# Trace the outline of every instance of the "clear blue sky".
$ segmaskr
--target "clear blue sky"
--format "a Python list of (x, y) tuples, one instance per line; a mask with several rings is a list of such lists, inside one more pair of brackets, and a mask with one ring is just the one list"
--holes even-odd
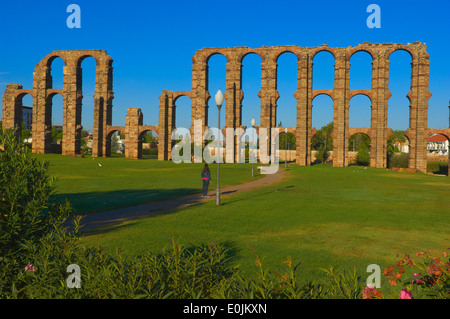
[[(7, 83), (21, 83), (26, 88), (32, 88), (33, 69), (39, 61), (53, 50), (88, 49), (105, 49), (114, 60), (114, 78), (113, 125), (124, 125), (127, 107), (139, 107), (143, 110), (145, 123), (151, 125), (158, 124), (158, 98), (162, 90), (191, 90), (192, 57), (196, 50), (206, 47), (248, 46), (253, 47), (284, 45), (315, 46), (326, 44), (333, 46), (354, 46), (367, 41), (377, 43), (387, 42), (406, 43), (418, 40), (426, 43), (430, 54), (430, 90), (433, 95), (429, 102), (429, 127), (441, 128), (448, 127), (450, 91), (450, 4), (447, 0), (420, 1), (410, 0), (282, 1), (214, 1), (146, 1), (90, 0), (27, 1), (15, 0), (0, 3), (0, 92), (2, 96)], [(392, 98), (389, 102), (389, 127), (406, 130), (408, 124), (408, 102), (405, 96), (409, 90), (410, 56), (401, 50), (392, 56), (390, 65)], [(291, 54), (283, 54), (279, 61), (278, 88), (281, 96), (278, 108), (278, 121), (287, 126), (295, 126), (295, 101), (292, 95), (296, 88), (296, 58)], [(252, 117), (260, 121), (260, 102), (256, 95), (260, 88), (260, 57), (251, 54), (244, 59), (243, 89), (245, 94), (242, 124), (248, 125)], [(83, 126), (92, 129), (93, 98), (95, 62), (91, 58), (83, 61), (84, 77)], [(351, 88), (370, 88), (371, 59), (363, 52), (352, 57)], [(334, 60), (330, 54), (322, 53), (314, 61), (314, 88), (322, 89), (332, 88)], [(370, 102), (362, 96), (351, 100), (350, 126), (367, 127), (370, 123)], [(210, 88), (212, 96), (220, 88), (225, 89), (225, 57), (216, 55), (210, 61)], [(324, 96), (314, 100), (313, 125), (319, 128), (332, 120), (332, 102)], [(67, 6), (73, 2), (81, 7), (81, 29), (70, 29), (66, 26)], [(373, 2), (381, 7), (381, 29), (370, 29), (366, 26), (367, 6)], [(190, 123), (190, 100), (182, 97), (177, 104), (177, 126), (189, 127)], [(52, 117), (56, 125), (62, 123), (62, 101), (55, 97)], [(62, 85), (62, 63), (55, 60), (52, 66), (55, 86)], [(210, 110), (210, 125), (217, 125), (217, 109), (212, 103)], [(29, 97), (24, 104), (31, 103)]]

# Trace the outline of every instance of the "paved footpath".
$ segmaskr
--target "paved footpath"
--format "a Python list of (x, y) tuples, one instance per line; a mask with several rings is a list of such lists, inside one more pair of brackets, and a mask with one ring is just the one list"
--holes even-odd
[[(155, 201), (135, 206), (100, 212), (89, 214), (83, 217), (81, 221), (81, 231), (84, 232), (122, 222), (139, 218), (151, 216), (160, 213), (183, 208), (211, 200), (215, 200), (215, 190), (208, 192), (209, 198), (202, 197), (200, 193), (188, 195), (176, 198), (172, 198), (160, 201)], [(242, 184), (225, 187), (221, 188), (221, 198), (234, 194), (273, 185), (283, 180), (287, 175), (285, 170), (279, 169), (277, 173), (265, 175), (264, 177)]]

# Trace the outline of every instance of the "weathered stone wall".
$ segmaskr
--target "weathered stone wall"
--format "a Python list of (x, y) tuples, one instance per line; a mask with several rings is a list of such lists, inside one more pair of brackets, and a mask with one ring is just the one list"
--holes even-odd
[[(431, 95), (428, 85), (429, 79), (429, 56), (424, 43), (417, 42), (405, 44), (384, 43), (380, 44), (364, 43), (354, 47), (333, 48), (326, 45), (318, 47), (281, 46), (254, 48), (244, 47), (222, 48), (206, 48), (197, 51), (192, 59), (192, 89), (189, 95), (192, 101), (192, 124), (196, 120), (201, 120), (204, 128), (208, 127), (208, 101), (213, 93), (208, 92), (208, 60), (212, 55), (221, 54), (227, 58), (226, 89), (224, 96), (226, 101), (225, 124), (221, 129), (246, 127), (242, 125), (242, 101), (244, 94), (242, 87), (242, 60), (247, 54), (256, 53), (262, 58), (261, 75), (261, 89), (258, 95), (261, 100), (261, 127), (270, 128), (276, 126), (277, 101), (279, 97), (277, 89), (277, 59), (283, 52), (290, 52), (296, 55), (298, 59), (297, 89), (294, 95), (297, 101), (297, 122), (295, 127), (289, 129), (296, 135), (296, 164), (301, 165), (310, 165), (313, 160), (311, 146), (311, 139), (315, 131), (311, 124), (312, 102), (315, 97), (321, 94), (329, 95), (334, 102), (333, 165), (337, 167), (348, 166), (351, 159), (348, 149), (348, 140), (355, 132), (363, 132), (371, 138), (371, 167), (387, 168), (387, 139), (393, 133), (387, 126), (388, 101), (391, 95), (389, 88), (389, 57), (394, 51), (401, 50), (407, 51), (411, 56), (411, 88), (408, 96), (410, 103), (410, 126), (406, 132), (410, 145), (410, 167), (426, 173), (426, 141), (430, 132), (427, 126), (428, 102)], [(160, 136), (159, 159), (163, 160), (170, 159), (170, 135), (174, 128), (175, 104), (174, 91), (163, 91), (160, 100)], [(334, 56), (335, 62), (334, 88), (330, 90), (318, 90), (312, 87), (312, 67), (314, 55), (322, 51), (328, 51)], [(364, 90), (350, 90), (350, 57), (358, 51), (365, 51), (372, 56), (372, 88)], [(349, 128), (349, 103), (351, 98), (357, 94), (367, 95), (371, 101), (372, 119), (370, 128)]]
[[(339, 167), (348, 166), (352, 159), (348, 149), (348, 141), (351, 135), (360, 132), (368, 135), (371, 140), (371, 167), (387, 168), (386, 157), (387, 140), (393, 131), (387, 127), (388, 101), (391, 95), (389, 88), (389, 56), (396, 50), (406, 50), (411, 56), (411, 89), (407, 96), (410, 102), (410, 126), (406, 132), (410, 148), (409, 167), (425, 173), (427, 160), (426, 141), (430, 135), (438, 133), (450, 137), (450, 129), (431, 129), (427, 128), (429, 91), (429, 55), (426, 50), (426, 44), (418, 42), (403, 44), (384, 43), (380, 44), (364, 43), (354, 47), (333, 48), (326, 45), (318, 47), (281, 46), (254, 48), (245, 47), (223, 48), (205, 48), (197, 51), (192, 59), (192, 88), (188, 91), (175, 91), (163, 90), (159, 100), (159, 124), (155, 127), (142, 126), (142, 111), (137, 108), (129, 108), (125, 127), (112, 127), (112, 74), (113, 70), (111, 57), (104, 50), (85, 50), (55, 51), (43, 58), (35, 68), (33, 89), (25, 91), (20, 84), (8, 84), (3, 97), (3, 127), (8, 128), (20, 127), (22, 119), (22, 97), (29, 93), (33, 98), (33, 152), (46, 153), (51, 151), (51, 112), (53, 95), (60, 94), (64, 99), (62, 153), (68, 155), (80, 153), (82, 98), (82, 75), (81, 62), (87, 57), (93, 57), (97, 62), (94, 101), (94, 119), (92, 151), (93, 156), (111, 156), (110, 139), (113, 131), (122, 130), (126, 136), (126, 156), (130, 158), (141, 158), (142, 133), (153, 129), (158, 135), (158, 160), (170, 160), (173, 143), (171, 136), (176, 127), (176, 100), (182, 96), (189, 96), (192, 104), (192, 122), (201, 121), (202, 133), (208, 128), (208, 102), (211, 97), (208, 87), (208, 60), (212, 55), (221, 54), (226, 57), (225, 122), (221, 130), (225, 133), (227, 128), (246, 128), (242, 123), (242, 102), (244, 95), (242, 88), (242, 60), (248, 54), (258, 54), (261, 58), (261, 89), (258, 95), (261, 101), (261, 116), (259, 128), (274, 128), (277, 122), (277, 102), (279, 95), (277, 88), (277, 60), (282, 53), (290, 52), (296, 55), (298, 60), (297, 77), (297, 89), (294, 95), (297, 102), (296, 126), (287, 129), (296, 136), (295, 160), (298, 165), (310, 165), (314, 160), (310, 141), (316, 130), (312, 125), (312, 100), (321, 93), (330, 96), (334, 102), (333, 165)], [(358, 51), (365, 51), (372, 56), (372, 87), (365, 90), (350, 90), (350, 57)], [(321, 51), (328, 51), (334, 56), (335, 62), (334, 88), (330, 90), (319, 90), (312, 87), (312, 69), (314, 56)], [(349, 102), (352, 97), (359, 94), (366, 95), (371, 101), (371, 124), (369, 128), (349, 128)], [(52, 89), (51, 63), (57, 56), (64, 60), (64, 89)], [(195, 143), (204, 143), (201, 134), (195, 136)], [(226, 154), (227, 161), (236, 159), (237, 154)], [(238, 136), (229, 141), (236, 146)]]

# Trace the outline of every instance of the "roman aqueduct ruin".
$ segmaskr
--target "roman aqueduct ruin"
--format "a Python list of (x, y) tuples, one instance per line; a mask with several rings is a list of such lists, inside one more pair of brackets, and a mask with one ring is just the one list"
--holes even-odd
[[(201, 119), (204, 132), (208, 127), (208, 103), (212, 93), (208, 91), (208, 61), (215, 53), (226, 56), (226, 80), (225, 97), (226, 103), (224, 133), (226, 128), (246, 128), (242, 123), (242, 102), (244, 95), (242, 88), (242, 61), (247, 54), (258, 54), (261, 58), (261, 89), (258, 95), (261, 101), (261, 116), (259, 128), (272, 128), (276, 126), (278, 93), (277, 88), (277, 59), (282, 53), (291, 52), (298, 58), (297, 89), (294, 95), (297, 102), (296, 126), (287, 128), (296, 138), (296, 165), (310, 165), (312, 161), (311, 139), (316, 131), (311, 122), (312, 102), (316, 96), (324, 94), (332, 97), (334, 110), (333, 151), (333, 166), (338, 167), (349, 166), (348, 141), (353, 134), (362, 133), (368, 135), (371, 141), (370, 167), (387, 168), (387, 141), (392, 131), (387, 125), (388, 101), (391, 95), (389, 88), (389, 57), (394, 51), (403, 50), (411, 54), (411, 87), (407, 96), (410, 104), (409, 127), (405, 134), (409, 142), (409, 168), (419, 172), (427, 172), (427, 140), (431, 135), (441, 134), (450, 139), (450, 129), (428, 129), (428, 101), (431, 96), (429, 89), (429, 55), (426, 50), (426, 44), (418, 42), (403, 44), (384, 43), (380, 44), (364, 43), (354, 47), (340, 47), (334, 48), (324, 45), (317, 47), (281, 46), (254, 48), (244, 47), (222, 48), (205, 48), (197, 51), (192, 59), (192, 89), (187, 91), (163, 90), (159, 98), (159, 124), (155, 126), (143, 126), (143, 112), (138, 108), (128, 108), (125, 127), (112, 126), (113, 76), (112, 58), (104, 50), (84, 50), (54, 51), (42, 59), (35, 68), (32, 89), (25, 89), (19, 84), (8, 84), (3, 97), (3, 128), (21, 127), (22, 118), (22, 98), (29, 93), (33, 99), (32, 151), (36, 153), (49, 153), (51, 148), (51, 119), (52, 97), (59, 93), (63, 98), (63, 126), (62, 155), (80, 154), (82, 95), (82, 72), (81, 63), (87, 56), (96, 59), (96, 73), (92, 156), (111, 156), (111, 135), (118, 130), (126, 134), (126, 158), (140, 158), (142, 150), (142, 134), (150, 130), (158, 134), (158, 160), (167, 160), (171, 159), (172, 135), (175, 129), (175, 102), (182, 96), (188, 96), (191, 100), (192, 113), (191, 123)], [(312, 86), (312, 62), (315, 55), (322, 51), (328, 51), (335, 57), (334, 88), (330, 90), (315, 90)], [(372, 58), (372, 89), (360, 90), (350, 90), (350, 57), (358, 51), (366, 51)], [(371, 102), (371, 126), (366, 128), (349, 128), (349, 102), (352, 97), (360, 94), (368, 97)], [(52, 89), (51, 62), (58, 57), (64, 59), (64, 89)]]

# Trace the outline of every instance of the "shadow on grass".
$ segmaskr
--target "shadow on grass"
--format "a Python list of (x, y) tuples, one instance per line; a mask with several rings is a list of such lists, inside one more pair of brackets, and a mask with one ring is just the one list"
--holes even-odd
[(201, 192), (200, 188), (178, 188), (176, 189), (170, 189), (130, 190), (130, 189), (102, 192), (85, 192), (61, 194), (53, 194), (52, 198), (59, 202), (63, 202), (66, 200), (70, 202), (75, 214), (83, 215), (126, 207), (134, 206), (145, 203), (156, 202), (182, 196), (197, 194)]
[(229, 204), (245, 200), (247, 200), (250, 198), (254, 198), (263, 197), (274, 192), (276, 192), (295, 187), (292, 185), (289, 186), (282, 187), (280, 188), (276, 188), (276, 190), (270, 189), (272, 190), (261, 193), (252, 195), (248, 195), (244, 197), (235, 199), (230, 201), (225, 201), (227, 202), (222, 203), (222, 205), (229, 205)]

